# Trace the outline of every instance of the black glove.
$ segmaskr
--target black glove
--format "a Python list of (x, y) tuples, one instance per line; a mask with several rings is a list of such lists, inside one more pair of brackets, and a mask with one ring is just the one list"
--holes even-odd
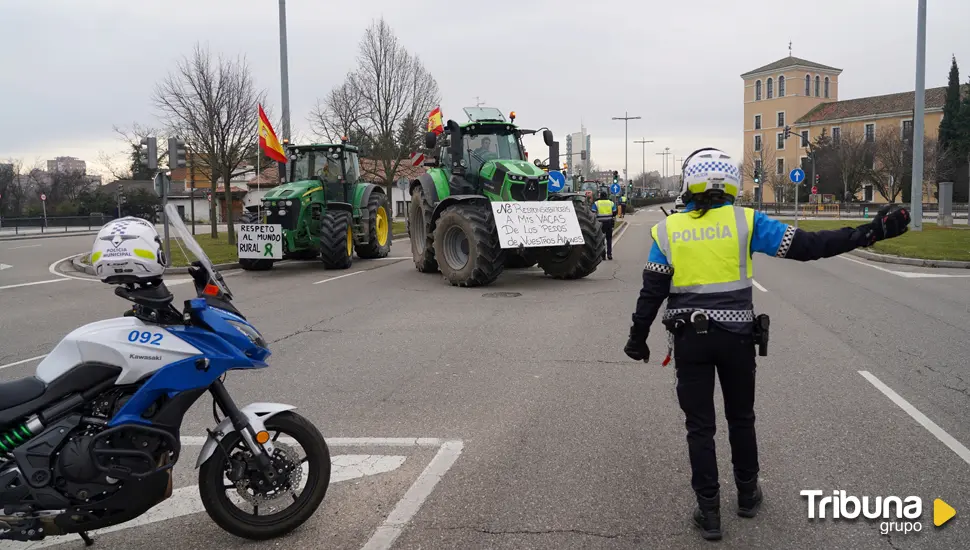
[(649, 349), (646, 342), (648, 334), (648, 330), (644, 330), (634, 326), (630, 330), (628, 341), (624, 349), (625, 354), (632, 359), (637, 361), (641, 360), (645, 362), (649, 361)]
[(909, 212), (905, 207), (898, 205), (887, 205), (878, 211), (873, 222), (857, 227), (862, 233), (863, 246), (870, 246), (879, 241), (900, 236), (908, 231), (908, 225), (911, 220)]

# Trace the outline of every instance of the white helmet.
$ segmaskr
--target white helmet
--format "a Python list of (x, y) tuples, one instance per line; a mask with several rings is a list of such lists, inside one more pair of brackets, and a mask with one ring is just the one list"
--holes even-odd
[(705, 148), (694, 152), (687, 159), (682, 167), (682, 192), (685, 202), (690, 202), (691, 196), (710, 191), (723, 193), (736, 200), (740, 187), (740, 171), (730, 156), (717, 148)]
[(161, 240), (153, 225), (144, 219), (129, 216), (112, 221), (102, 227), (97, 236), (91, 254), (91, 263), (102, 282), (110, 284), (119, 284), (160, 280), (164, 271), (165, 260)]

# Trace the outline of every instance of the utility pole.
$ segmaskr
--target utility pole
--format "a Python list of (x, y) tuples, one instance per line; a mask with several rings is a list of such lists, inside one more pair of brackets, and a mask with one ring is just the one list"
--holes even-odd
[(657, 153), (656, 154), (664, 157), (663, 166), (663, 177), (665, 181), (666, 186), (666, 180), (668, 176), (667, 163), (667, 156), (672, 154), (669, 151), (670, 147), (666, 147), (663, 152)]
[(645, 140), (642, 138), (633, 143), (640, 143), (642, 146), (642, 174), (643, 180), (641, 186), (641, 188), (645, 187), (646, 178), (645, 165), (645, 144), (655, 142), (652, 140)]
[(926, 12), (927, 8), (927, 0), (918, 0), (918, 5), (916, 73), (912, 171), (911, 194), (911, 230), (916, 231), (922, 231), (922, 188), (924, 171), (923, 160), (924, 138), (925, 81)]
[(642, 118), (638, 116), (630, 117), (626, 111), (624, 117), (612, 117), (613, 120), (623, 120), (625, 124), (625, 160), (624, 179), (629, 179), (628, 174), (628, 120), (634, 120)]
[(282, 140), (289, 140), (291, 137), (289, 99), (288, 76), (287, 46), (286, 23), (286, 15), (285, 0), (279, 0), (280, 53), (281, 72), (282, 116)]

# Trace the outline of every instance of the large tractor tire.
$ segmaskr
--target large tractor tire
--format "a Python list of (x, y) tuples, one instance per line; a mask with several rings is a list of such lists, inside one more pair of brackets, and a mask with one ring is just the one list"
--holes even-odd
[(392, 236), (392, 230), (390, 214), (390, 203), (386, 194), (375, 191), (370, 194), (367, 205), (368, 217), (367, 242), (358, 245), (356, 249), (358, 257), (363, 259), (382, 258), (388, 256), (391, 248)]
[(536, 255), (533, 251), (524, 251), (518, 252), (508, 251), (506, 254), (505, 263), (504, 265), (506, 269), (519, 269), (528, 268), (534, 266), (538, 262)]
[(352, 266), (353, 241), (352, 236), (352, 217), (350, 212), (339, 210), (328, 210), (322, 220), (321, 224), (320, 247), (320, 256), (324, 265), (325, 269), (346, 269)]
[(430, 198), (426, 196), (421, 187), (417, 185), (412, 194), (412, 200), (409, 206), (408, 219), (408, 229), (414, 263), (417, 270), (421, 272), (436, 272), (440, 269), (435, 258), (435, 251), (433, 243), (434, 236), (430, 229), (430, 223), (433, 213), (433, 207)]
[(240, 258), (239, 261), (240, 266), (243, 270), (252, 271), (264, 271), (272, 269), (274, 261), (269, 259)]
[(435, 255), (442, 275), (454, 286), (471, 287), (489, 285), (500, 275), (504, 268), (505, 252), (501, 247), (490, 208), (480, 205), (465, 203), (451, 206), (445, 209), (437, 221), (434, 236)]
[(594, 272), (602, 261), (605, 253), (606, 242), (602, 227), (590, 210), (581, 207), (575, 209), (580, 228), (585, 242), (581, 245), (564, 246), (545, 248), (539, 254), (538, 263), (548, 276), (558, 279), (576, 279), (585, 277)]

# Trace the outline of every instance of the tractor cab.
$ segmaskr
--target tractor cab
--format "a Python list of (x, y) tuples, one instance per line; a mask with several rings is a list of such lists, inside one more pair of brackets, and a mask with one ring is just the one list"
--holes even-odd
[(339, 202), (348, 203), (350, 199), (350, 189), (359, 178), (358, 148), (344, 143), (339, 144), (314, 144), (302, 146), (291, 146), (288, 151), (290, 159), (289, 166), (289, 181), (294, 182), (312, 180), (318, 180), (324, 192), (326, 202)]

